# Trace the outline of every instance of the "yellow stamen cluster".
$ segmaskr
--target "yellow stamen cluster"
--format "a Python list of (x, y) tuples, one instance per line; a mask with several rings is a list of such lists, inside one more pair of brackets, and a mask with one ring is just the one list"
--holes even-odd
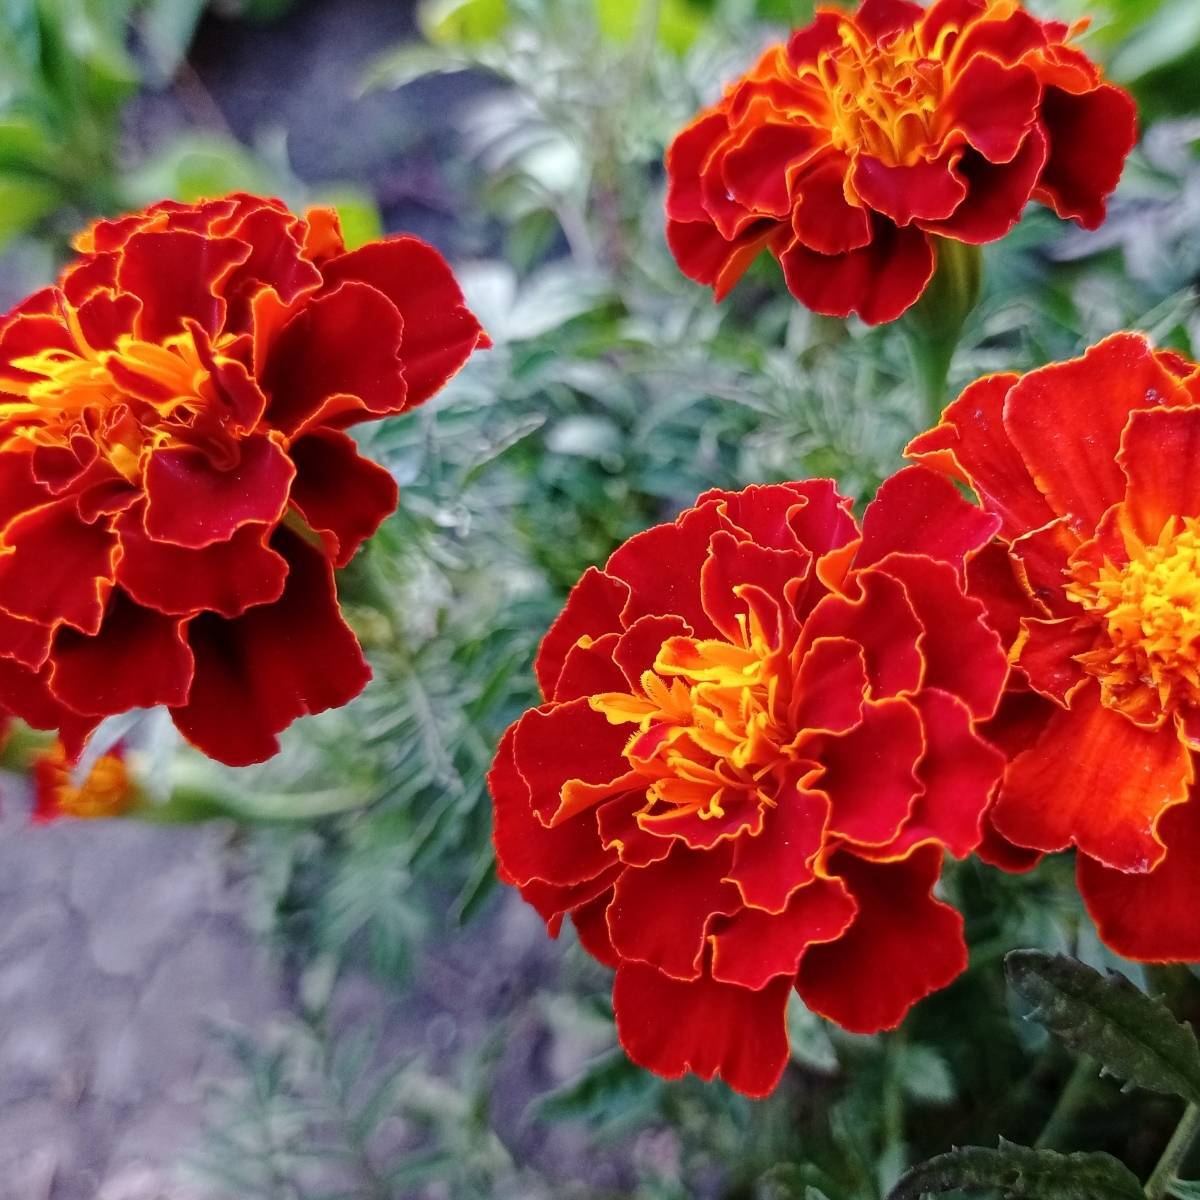
[(922, 56), (912, 32), (903, 33), (884, 49), (864, 42), (849, 25), (843, 31), (843, 45), (822, 59), (817, 70), (830, 106), (833, 145), (840, 149), (864, 151), (890, 165), (911, 165), (921, 158), (921, 149), (928, 144), (943, 90), (944, 64)]
[(652, 670), (642, 674), (639, 693), (615, 693), (593, 696), (590, 704), (613, 724), (635, 724), (638, 728), (624, 750), (631, 767), (646, 778), (649, 804), (693, 811), (702, 819), (724, 817), (728, 803), (741, 799), (772, 805), (768, 777), (789, 759), (794, 734), (788, 734), (784, 655), (770, 648), (760, 629), (749, 629), (744, 621), (741, 645), (722, 640), (669, 639), (661, 649)]
[(1165, 718), (1183, 705), (1200, 705), (1200, 520), (1191, 517), (1169, 521), (1156, 543), (1147, 545), (1127, 534), (1128, 563), (1106, 561), (1067, 587), (1067, 595), (1102, 620), (1106, 636), (1098, 647), (1078, 658), (1086, 670), (1101, 681), (1108, 703), (1137, 717)]

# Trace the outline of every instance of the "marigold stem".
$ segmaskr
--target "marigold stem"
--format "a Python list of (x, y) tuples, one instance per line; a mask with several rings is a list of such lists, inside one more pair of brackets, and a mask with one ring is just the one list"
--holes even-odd
[(1159, 1200), (1169, 1193), (1171, 1184), (1193, 1145), (1200, 1130), (1200, 1104), (1191, 1101), (1185, 1110), (1173, 1134), (1145, 1186), (1144, 1191), (1149, 1200)]

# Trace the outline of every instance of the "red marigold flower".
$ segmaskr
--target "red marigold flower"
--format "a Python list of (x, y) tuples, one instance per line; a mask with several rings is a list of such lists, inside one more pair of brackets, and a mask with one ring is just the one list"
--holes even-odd
[(35, 801), (32, 818), (37, 823), (48, 823), (64, 817), (91, 819), (117, 817), (126, 812), (136, 801), (136, 791), (132, 784), (121, 747), (117, 746), (97, 760), (84, 783), (78, 787), (71, 783), (72, 757), (61, 741), (56, 740), (52, 746), (34, 756), (31, 767), (35, 792)]
[[(1043, 853), (1076, 846), (1079, 888), (1104, 940), (1124, 956), (1152, 961), (1200, 959), (1200, 874), (1200, 790), (1196, 783), (1196, 753), (1200, 748), (1200, 369), (1169, 352), (1156, 352), (1141, 335), (1118, 333), (1077, 359), (1026, 374), (981, 379), (948, 408), (940, 425), (911, 444), (909, 455), (968, 484), (1000, 522), (1001, 555), (974, 579), (1019, 668), (992, 735), (1012, 758), (990, 819), (1008, 843)], [(996, 842), (990, 852), (1009, 866), (1012, 854)]]
[(1135, 107), (1128, 93), (1104, 81), (1098, 67), (1068, 41), (1074, 31), (1061, 22), (1036, 20), (1014, 0), (937, 0), (927, 10), (908, 0), (864, 0), (856, 14), (824, 8), (812, 24), (766, 52), (754, 68), (676, 137), (668, 152), (667, 239), (682, 272), (724, 297), (764, 247), (779, 259), (792, 295), (816, 312), (843, 317), (855, 313), (871, 325), (894, 320), (918, 299), (934, 272), (936, 238), (981, 245), (1006, 235), (1032, 197), (1087, 228), (1097, 227), (1136, 137)]
[(37, 728), (59, 728), (73, 745), (105, 716), (138, 707), (166, 705), (183, 734), (208, 755), (235, 766), (267, 758), (278, 749), (276, 735), (298, 716), (345, 704), (370, 676), (356, 640), (340, 616), (333, 575), (396, 506), (397, 488), (389, 473), (359, 455), (345, 427), (402, 411), (428, 400), (486, 339), (440, 254), (419, 240), (398, 236), (346, 252), (333, 211), (315, 208), (302, 220), (277, 201), (236, 195), (192, 205), (163, 202), (139, 214), (99, 222), (77, 239), (78, 256), (55, 285), (32, 295), (0, 322), (0, 702)]
[(999, 638), (983, 624), (984, 608), (963, 591), (964, 562), (993, 536), (996, 524), (930, 471), (910, 467), (885, 484), (859, 527), (830, 481), (814, 481), (708, 492), (674, 522), (640, 533), (583, 576), (541, 644), (535, 666), (545, 703), (525, 713), (504, 735), (490, 777), (499, 870), (557, 931), (568, 912), (589, 952), (615, 969), (614, 1002), (620, 1039), (633, 1060), (669, 1078), (690, 1070), (758, 1097), (774, 1088), (788, 1057), (785, 1004), (793, 986), (810, 1007), (856, 1032), (895, 1027), (915, 1001), (952, 980), (967, 962), (958, 913), (932, 896), (946, 849), (962, 857), (980, 841), (982, 816), (1004, 760), (974, 732), (976, 721), (992, 716), (1007, 673)]

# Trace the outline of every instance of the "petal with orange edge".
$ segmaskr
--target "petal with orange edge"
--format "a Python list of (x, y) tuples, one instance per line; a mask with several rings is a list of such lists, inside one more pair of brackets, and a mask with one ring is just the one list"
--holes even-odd
[(731, 850), (724, 846), (712, 851), (696, 852), (677, 842), (665, 859), (640, 868), (627, 868), (618, 879), (607, 917), (613, 947), (622, 960), (647, 962), (674, 979), (693, 980), (700, 976), (706, 934), (714, 917), (733, 913), (742, 905), (736, 888), (724, 879), (731, 860)]
[(1153, 545), (1172, 517), (1200, 517), (1200, 406), (1183, 408), (1149, 409), (1133, 413), (1124, 432), (1118, 461), (1128, 480), (1125, 507), (1143, 541)]
[(862, 718), (868, 682), (863, 648), (856, 642), (845, 638), (819, 638), (809, 646), (801, 662), (794, 687), (795, 695), (788, 717), (790, 727), (798, 730), (843, 733), (858, 725)]
[(872, 226), (869, 212), (863, 205), (851, 202), (846, 193), (846, 178), (851, 168), (850, 158), (839, 152), (830, 152), (811, 163), (800, 173), (793, 186), (795, 194), (791, 223), (800, 246), (821, 255), (841, 255), (868, 246), (872, 238)]
[(143, 530), (140, 511), (134, 510), (123, 515), (116, 524), (122, 550), (116, 567), (116, 581), (137, 602), (166, 614), (183, 615), (208, 610), (229, 617), (236, 617), (249, 608), (277, 600), (284, 590), (288, 562), (265, 542), (271, 528), (261, 524), (242, 524), (228, 540), (197, 549), (151, 539)]
[[(267, 420), (290, 437), (321, 423), (347, 424), (356, 419), (399, 412), (417, 403), (408, 390), (399, 352), (405, 325), (396, 307), (379, 289), (353, 281), (322, 295), (308, 304), (282, 328), (270, 346), (265, 364), (260, 364), (263, 388), (269, 397)], [(370, 338), (361, 335), (366, 328), (372, 332)]]
[(879, 42), (888, 35), (910, 28), (924, 16), (924, 8), (910, 0), (864, 0), (853, 17), (853, 22), (867, 37)]
[(588, 644), (578, 643), (569, 650), (554, 689), (553, 701), (561, 703), (598, 694), (625, 691), (628, 685), (625, 677), (613, 659), (613, 653), (619, 639), (617, 633), (609, 633)]
[(1103, 222), (1106, 212), (1106, 199), (1119, 182), (1125, 160), (1137, 139), (1137, 113), (1131, 96), (1120, 88), (1106, 84), (1076, 96), (1058, 87), (1047, 88), (1040, 114), (1049, 139), (1050, 153), (1034, 196), (1051, 206), (1060, 217), (1072, 219), (1086, 229), (1095, 229)]
[(911, 466), (902, 469), (884, 481), (863, 515), (863, 541), (855, 560), (855, 567), (868, 566), (894, 552), (926, 556), (962, 567), (968, 555), (989, 542), (999, 529), (999, 519), (965, 500), (948, 479), (923, 466)]
[(240, 441), (238, 461), (226, 468), (216, 466), (204, 451), (182, 446), (169, 446), (151, 453), (145, 472), (146, 505), (143, 522), (149, 538), (195, 549), (229, 540), (242, 524), (276, 525), (283, 513), (296, 471), (285, 450), (271, 437), (259, 434)]
[(928, 841), (937, 841), (956, 857), (964, 858), (979, 845), (982, 837), (982, 819), (1005, 765), (1005, 757), (976, 733), (970, 710), (956, 697), (942, 691), (926, 688), (913, 701), (920, 712), (927, 750), (916, 772), (924, 788), (894, 842), (877, 852), (860, 851), (864, 857), (893, 858), (906, 854), (912, 847)]
[(187, 704), (171, 710), (174, 721), (184, 736), (209, 756), (229, 765), (246, 765), (266, 759), (279, 749), (276, 735), (298, 717), (344, 705), (362, 690), (371, 674), (357, 641), (339, 611), (331, 566), (318, 551), (284, 529), (272, 538), (272, 548), (282, 554), (289, 564), (287, 584), (279, 601), (251, 608), (235, 619), (205, 613), (188, 624), (188, 639), (197, 664)]
[(619, 1041), (631, 1060), (663, 1077), (677, 1078), (690, 1071), (707, 1081), (718, 1075), (733, 1089), (750, 1097), (764, 1097), (776, 1086), (788, 1060), (789, 1049), (785, 1018), (790, 981), (785, 976), (775, 979), (759, 992), (717, 982), (707, 977), (688, 982), (673, 980), (645, 963), (622, 963), (615, 976), (613, 998)]
[(1075, 845), (1084, 853), (1117, 870), (1143, 872), (1153, 869), (1166, 852), (1155, 830), (1163, 813), (1186, 798), (1193, 778), (1193, 759), (1171, 724), (1157, 731), (1144, 729), (1101, 704), (1099, 687), (1089, 684), (1074, 694), (1070, 711), (1056, 710), (1035, 744), (1012, 760), (993, 810), (993, 820), (998, 831), (1015, 844), (1049, 852)]
[(935, 161), (923, 161), (909, 165), (891, 165), (869, 154), (860, 154), (856, 159), (851, 178), (852, 187), (862, 201), (871, 208), (891, 219), (897, 226), (906, 227), (916, 220), (938, 221), (950, 217), (967, 194), (967, 186), (955, 169), (954, 156), (947, 156)]
[(781, 791), (757, 835), (739, 838), (735, 844), (733, 857), (727, 878), (736, 885), (745, 905), (771, 913), (782, 913), (794, 892), (814, 878), (813, 864), (822, 846), (830, 808), (829, 798), (822, 792), (795, 787)]
[(986, 624), (984, 603), (962, 592), (953, 566), (918, 555), (890, 554), (877, 568), (902, 581), (912, 608), (926, 631), (921, 647), (925, 665), (923, 688), (940, 688), (963, 699), (977, 718), (989, 718), (995, 711), (1008, 677), (1008, 664), (998, 635)]
[(1026, 619), (1015, 663), (1023, 672), (1033, 688), (1065, 708), (1070, 694), (1086, 676), (1076, 658), (1095, 647), (1098, 634), (1096, 627), (1089, 622), (1066, 618), (1057, 620)]
[(917, 644), (925, 631), (908, 600), (905, 588), (897, 579), (876, 569), (867, 569), (859, 575), (862, 595), (857, 600), (835, 595), (826, 596), (815, 607), (804, 626), (804, 640), (806, 647), (822, 637), (842, 637), (855, 641), (863, 647), (869, 680), (875, 696), (888, 696), (915, 689), (921, 681), (925, 662)]
[[(1003, 421), (1010, 437), (1036, 483), (1058, 515), (1067, 516), (1074, 530), (1088, 537), (1109, 507), (1124, 498), (1127, 481), (1117, 462), (1123, 431), (1133, 411), (1163, 403), (1184, 392), (1178, 380), (1160, 363), (1145, 336), (1119, 332), (1091, 348), (1080, 358), (1047, 366), (1022, 377), (1009, 391)], [(1080, 428), (1089, 431), (1086, 438), (1078, 436)], [(1096, 387), (1097, 379), (1104, 379), (1104, 387)]]
[(389, 471), (360, 455), (352, 438), (338, 430), (314, 430), (291, 444), (289, 453), (296, 467), (296, 475), (291, 491), (291, 500), (309, 525), (325, 542), (335, 567), (341, 568), (351, 560), (361, 544), (375, 532), (383, 520), (395, 510), (399, 495), (397, 483)]
[(942, 103), (952, 129), (961, 133), (972, 147), (993, 164), (1007, 164), (1016, 157), (1028, 132), (1036, 119), (1042, 89), (1034, 70), (1026, 64), (1007, 65), (988, 54), (979, 54), (970, 59), (954, 79)]
[(979, 153), (968, 150), (955, 168), (967, 187), (967, 195), (951, 216), (944, 220), (919, 223), (927, 232), (969, 244), (982, 245), (1002, 238), (1018, 223), (1030, 198), (1046, 160), (1048, 150), (1045, 136), (1036, 125), (1027, 132), (1017, 155), (1009, 162), (998, 164), (990, 162)]
[(0, 552), (0, 607), (12, 615), (47, 625), (62, 621), (86, 633), (94, 633), (100, 626), (105, 600), (111, 584), (117, 540), (103, 522), (88, 524), (79, 518), (73, 498), (69, 496), (19, 516), (4, 530), (5, 547)]
[(665, 160), (668, 184), (665, 207), (669, 220), (676, 223), (706, 223), (710, 220), (702, 199), (701, 173), (716, 144), (730, 129), (725, 111), (715, 110), (702, 115), (677, 135), (667, 150)]
[[(962, 918), (955, 910), (931, 896), (942, 866), (942, 849), (936, 844), (917, 848), (907, 859), (889, 863), (868, 863), (845, 852), (834, 857), (829, 868), (844, 879), (859, 910), (847, 933), (834, 942), (813, 946), (801, 960), (796, 989), (809, 1008), (855, 1033), (873, 1033), (898, 1026), (914, 1003), (951, 982), (968, 965)], [(864, 984), (864, 972), (869, 972), (869, 984)]]
[(737, 202), (755, 213), (785, 219), (789, 216), (792, 204), (789, 183), (793, 168), (809, 159), (827, 141), (827, 134), (812, 126), (781, 121), (767, 121), (757, 126), (723, 157), (721, 172), (725, 185)]
[(629, 584), (630, 596), (624, 615), (627, 622), (640, 615), (676, 615), (686, 620), (698, 637), (713, 636), (717, 631), (705, 610), (699, 584), (701, 569), (708, 556), (711, 536), (725, 525), (716, 502), (709, 502), (687, 510), (674, 522), (656, 526), (635, 535), (615, 551), (606, 564), (606, 573)]
[(739, 638), (748, 614), (747, 601), (736, 590), (747, 584), (754, 584), (771, 597), (782, 597), (791, 581), (806, 578), (812, 555), (801, 549), (777, 550), (736, 538), (730, 531), (719, 531), (711, 536), (708, 555), (700, 570), (700, 592), (705, 612), (719, 631), (727, 638), (736, 642)]
[(141, 231), (129, 238), (121, 252), (116, 278), (121, 290), (137, 295), (142, 301), (136, 332), (145, 341), (158, 342), (182, 331), (186, 319), (195, 320), (210, 336), (221, 329), (227, 305), (219, 293), (219, 284), (251, 255), (251, 247), (245, 242), (180, 230), (175, 232)]
[(1158, 830), (1167, 847), (1166, 858), (1148, 874), (1134, 874), (1112, 869), (1081, 853), (1076, 859), (1079, 891), (1104, 943), (1124, 957), (1143, 962), (1194, 962), (1200, 960), (1200, 870), (1200, 799), (1194, 791), (1188, 801), (1165, 812)]
[(757, 990), (779, 975), (794, 976), (803, 953), (811, 945), (832, 941), (845, 932), (856, 912), (856, 905), (840, 879), (816, 878), (793, 894), (786, 909), (781, 914), (772, 914), (756, 909), (745, 909), (723, 922), (709, 937), (713, 947), (711, 974), (714, 980)]
[(183, 622), (134, 603), (120, 589), (114, 590), (98, 633), (89, 637), (68, 628), (59, 629), (51, 650), (50, 688), (57, 698), (77, 713), (100, 716), (162, 705), (179, 705), (186, 701), (193, 672), (193, 656), (183, 635)]
[(565, 887), (593, 879), (615, 863), (615, 855), (603, 847), (594, 818), (587, 815), (549, 829), (534, 816), (530, 804), (530, 790), (518, 767), (514, 754), (514, 741), (517, 727), (515, 723), (505, 732), (488, 778), (488, 787), (493, 800), (493, 839), (499, 864), (509, 882), (521, 885), (537, 880)]
[(817, 782), (831, 800), (830, 831), (852, 841), (870, 845), (884, 845), (894, 838), (909, 815), (921, 787), (915, 769), (926, 749), (920, 713), (906, 697), (867, 702), (861, 723), (845, 734), (820, 736), (820, 748), (806, 743), (801, 751), (820, 761), (825, 770)]
[[(344, 280), (366, 283), (382, 292), (399, 312), (404, 329), (400, 350), (406, 391), (404, 408), (423, 404), (459, 370), (474, 350), (492, 345), (478, 321), (465, 305), (463, 294), (447, 262), (435, 248), (414, 237), (396, 236), (360, 247), (322, 265), (327, 287)], [(352, 345), (361, 351), (363, 339), (355, 338)]]
[(621, 613), (629, 597), (628, 585), (594, 567), (589, 567), (571, 591), (564, 607), (541, 641), (534, 663), (535, 673), (544, 697), (551, 696), (569, 650), (584, 636), (595, 637), (622, 629)]
[(933, 248), (926, 234), (912, 226), (901, 229), (882, 219), (876, 226), (871, 244), (840, 254), (828, 255), (811, 251), (796, 241), (779, 255), (788, 289), (802, 304), (823, 315), (845, 317), (856, 314), (868, 325), (892, 322), (915, 303), (933, 275), (935, 260)]
[(545, 824), (555, 824), (606, 796), (630, 785), (608, 787), (627, 776), (629, 765), (622, 753), (632, 731), (627, 725), (612, 725), (604, 715), (592, 709), (586, 696), (566, 703), (527, 711), (517, 723), (515, 750), (517, 764), (530, 789), (532, 809)]
[(990, 375), (970, 385), (944, 412), (940, 425), (910, 442), (905, 456), (928, 464), (972, 486), (988, 510), (1000, 515), (1004, 531), (1011, 536), (1051, 522), (1057, 515), (1035, 484), (1026, 464), (1009, 437), (1002, 418), (1007, 397), (1021, 377), (1011, 374)]

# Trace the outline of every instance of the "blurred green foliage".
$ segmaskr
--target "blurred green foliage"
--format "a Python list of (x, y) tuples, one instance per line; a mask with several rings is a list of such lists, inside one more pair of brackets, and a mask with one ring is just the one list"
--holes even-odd
[[(910, 1164), (964, 1142), (994, 1147), (997, 1133), (1030, 1145), (1048, 1130), (1145, 1173), (1176, 1115), (1170, 1099), (1121, 1096), (1110, 1080), (1084, 1078), (1069, 1113), (1054, 1108), (1073, 1067), (1067, 1051), (1025, 1020), (999, 969), (1005, 951), (1027, 945), (1109, 966), (1059, 860), (1022, 879), (958, 865), (945, 888), (967, 917), (973, 961), (959, 983), (921, 1006), (900, 1035), (856, 1039), (796, 1007), (791, 1017), (795, 1065), (775, 1098), (754, 1106), (718, 1086), (657, 1081), (615, 1053), (605, 974), (574, 946), (545, 947), (453, 1053), (382, 1042), (339, 1013), (337, 981), (363, 972), (411, 1006), (425, 971), (460, 948), (478, 975), (502, 974), (491, 932), (507, 908), (495, 889), (485, 777), (500, 731), (536, 697), (530, 667), (537, 641), (580, 573), (641, 527), (670, 516), (708, 487), (826, 474), (861, 501), (893, 467), (924, 417), (902, 333), (817, 318), (791, 301), (771, 263), (760, 263), (724, 306), (679, 275), (663, 244), (661, 155), (669, 137), (786, 26), (812, 14), (807, 0), (424, 0), (416, 15), (424, 40), (385, 51), (365, 70), (363, 88), (402, 88), (432, 75), (469, 71), (492, 82), (455, 103), (447, 167), (462, 244), (484, 248), (457, 269), (494, 342), (429, 406), (363, 433), (364, 452), (389, 466), (402, 484), (402, 509), (342, 576), (341, 595), (375, 667), (375, 682), (355, 704), (294, 729), (278, 759), (248, 771), (225, 771), (171, 745), (161, 725), (149, 733), (163, 820), (235, 819), (254, 882), (257, 920), (295, 976), (300, 1013), (265, 1040), (221, 1030), (235, 1073), (212, 1093), (206, 1137), (193, 1164), (220, 1196), (389, 1199), (412, 1196), (769, 1200), (881, 1198)], [(318, 193), (291, 174), (284, 141), (240, 146), (223, 128), (192, 127), (138, 153), (121, 138), (130, 101), (181, 76), (202, 5), (191, 0), (0, 0), (0, 241), (61, 255), (64, 237), (91, 216), (170, 195), (188, 199), (242, 187), (337, 203), (352, 243), (379, 234), (379, 206), (359, 180)], [(985, 256), (985, 290), (952, 367), (952, 384), (1067, 356), (1113, 329), (1136, 326), (1189, 351), (1200, 336), (1193, 291), (1200, 277), (1199, 7), (1194, 0), (1040, 0), (1046, 15), (1095, 18), (1088, 46), (1139, 94), (1147, 130), (1103, 231), (1085, 236), (1039, 209)], [(574, 1129), (609, 1180), (564, 1182), (513, 1151)], [(567, 1073), (510, 1092), (500, 1073), (506, 1048), (536, 1040), (578, 1050)], [(279, 0), (239, 0), (218, 11), (260, 21), (283, 15)]]

